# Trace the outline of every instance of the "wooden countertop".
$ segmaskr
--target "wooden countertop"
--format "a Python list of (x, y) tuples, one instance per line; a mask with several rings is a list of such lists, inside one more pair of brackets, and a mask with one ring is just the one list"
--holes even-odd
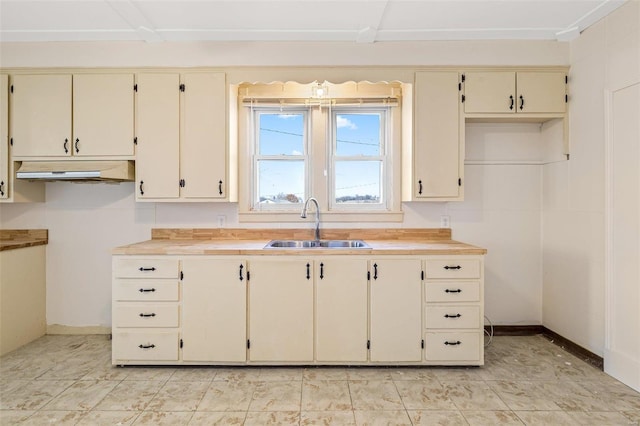
[(48, 242), (48, 230), (44, 229), (33, 229), (31, 230), (0, 230), (0, 251), (10, 250), (41, 245), (46, 245)]
[(152, 230), (153, 239), (115, 248), (112, 254), (137, 255), (306, 255), (310, 256), (319, 255), (372, 254), (401, 255), (486, 255), (486, 249), (452, 240), (450, 229), (396, 229), (365, 229), (361, 230), (343, 229), (321, 230), (321, 239), (363, 239), (371, 248), (330, 249), (324, 248), (263, 248), (271, 239), (312, 239), (313, 231), (308, 229), (276, 230), (229, 229), (165, 230)]

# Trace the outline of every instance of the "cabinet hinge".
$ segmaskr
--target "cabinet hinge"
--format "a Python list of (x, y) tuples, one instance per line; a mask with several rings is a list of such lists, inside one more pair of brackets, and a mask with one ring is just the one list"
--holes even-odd
[(247, 349), (250, 349), (250, 341), (248, 338), (247, 343)]
[(423, 350), (425, 346), (425, 342), (423, 338), (421, 341), (421, 347)]
[(10, 87), (10, 92), (13, 93), (14, 91), (14, 87), (12, 84)]
[(134, 92), (138, 92), (138, 84), (134, 84), (133, 88)]
[(421, 271), (421, 280), (424, 280), (424, 271)]
[(462, 181), (460, 177), (458, 180), (458, 185), (461, 186), (462, 185)]
[(133, 143), (135, 144), (133, 145), (137, 145), (138, 144), (137, 137), (134, 137)]
[(367, 271), (367, 280), (370, 281), (370, 271)]
[(565, 103), (568, 103), (568, 96), (569, 95), (565, 94)]
[(460, 92), (462, 88), (462, 84), (460, 81), (458, 84), (458, 89)]
[(367, 345), (366, 343), (367, 346), (368, 351), (370, 348), (370, 340), (367, 340)]
[(568, 84), (568, 75), (565, 75), (565, 84)]
[(13, 146), (13, 138), (10, 138), (10, 145)]
[(182, 270), (180, 273), (180, 280), (182, 281), (184, 278), (184, 274)]
[(180, 339), (180, 342), (179, 347), (182, 348), (183, 348), (183, 339)]
[(248, 270), (247, 269), (246, 276), (247, 281), (251, 280), (250, 279), (250, 271)]
[(180, 84), (179, 88), (181, 92), (185, 92), (185, 84)]
[(463, 93), (463, 95), (461, 95), (461, 102), (464, 103), (466, 99), (466, 97)]
[(464, 73), (463, 75), (462, 73), (461, 77), (461, 81), (464, 83), (466, 78)]
[(179, 182), (179, 187), (184, 188), (186, 184), (184, 179), (180, 179)]

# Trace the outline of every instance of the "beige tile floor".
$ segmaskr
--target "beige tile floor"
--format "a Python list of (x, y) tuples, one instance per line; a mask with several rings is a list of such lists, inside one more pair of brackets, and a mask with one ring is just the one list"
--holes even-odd
[(541, 336), (515, 337), (496, 337), (486, 351), (486, 366), (479, 368), (355, 368), (329, 367), (270, 368), (248, 367), (226, 368), (202, 367), (112, 367), (110, 363), (110, 341), (104, 336), (47, 336), (0, 358), (0, 424), (5, 425), (21, 424), (28, 425), (241, 425), (293, 424), (307, 425), (640, 425), (640, 394), (571, 355)]

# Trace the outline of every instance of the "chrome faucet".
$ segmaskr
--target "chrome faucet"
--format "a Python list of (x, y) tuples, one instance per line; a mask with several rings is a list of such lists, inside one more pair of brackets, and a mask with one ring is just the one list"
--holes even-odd
[(320, 212), (318, 203), (316, 199), (310, 196), (306, 201), (302, 210), (300, 217), (304, 219), (307, 215), (308, 206), (311, 201), (315, 204), (316, 211), (315, 220), (315, 229), (314, 240), (319, 242), (320, 238), (320, 232), (319, 228), (320, 224), (319, 216)]

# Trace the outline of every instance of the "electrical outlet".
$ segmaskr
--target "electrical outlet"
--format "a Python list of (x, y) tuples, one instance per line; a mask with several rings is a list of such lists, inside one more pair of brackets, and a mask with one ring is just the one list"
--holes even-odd
[(221, 228), (225, 227), (226, 223), (226, 216), (224, 215), (218, 215), (217, 218), (217, 223), (219, 228)]
[(450, 228), (450, 216), (446, 215), (441, 215), (440, 220), (440, 227), (443, 228)]

